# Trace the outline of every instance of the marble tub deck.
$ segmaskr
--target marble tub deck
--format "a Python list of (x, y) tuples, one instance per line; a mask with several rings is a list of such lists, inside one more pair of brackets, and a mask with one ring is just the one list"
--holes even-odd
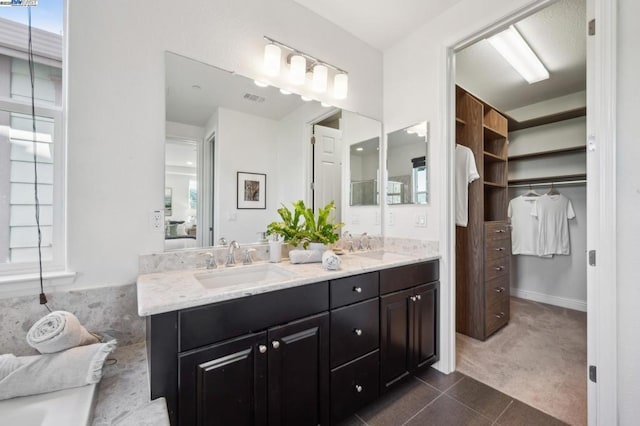
[(146, 344), (142, 342), (117, 348), (115, 352), (109, 356), (108, 360), (104, 367), (103, 376), (98, 388), (98, 396), (94, 412), (92, 426), (169, 426), (165, 398), (159, 398), (150, 402), (148, 370), (146, 351)]

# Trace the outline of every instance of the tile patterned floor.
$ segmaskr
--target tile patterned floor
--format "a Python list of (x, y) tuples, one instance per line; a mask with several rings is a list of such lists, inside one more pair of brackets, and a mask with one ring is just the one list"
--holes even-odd
[(567, 424), (465, 375), (457, 372), (447, 375), (441, 373), (432, 368), (403, 382), (390, 392), (341, 423), (340, 426), (399, 426), (403, 425), (418, 426), (481, 426), (485, 425), (508, 426), (554, 426)]

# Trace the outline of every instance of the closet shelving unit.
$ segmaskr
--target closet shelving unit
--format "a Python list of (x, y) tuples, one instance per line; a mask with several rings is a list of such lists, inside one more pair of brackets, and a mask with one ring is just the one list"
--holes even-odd
[(456, 331), (483, 341), (509, 322), (509, 311), (511, 232), (507, 219), (508, 151), (508, 123), (506, 118), (493, 107), (461, 88), (456, 86), (456, 142), (471, 149), (481, 178), (469, 184), (468, 227), (456, 227)]

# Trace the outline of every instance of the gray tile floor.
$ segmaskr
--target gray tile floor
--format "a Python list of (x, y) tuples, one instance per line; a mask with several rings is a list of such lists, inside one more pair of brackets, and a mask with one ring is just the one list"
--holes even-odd
[(432, 368), (420, 374), (409, 378), (390, 392), (341, 423), (340, 426), (382, 426), (421, 425), (454, 426), (461, 425), (538, 426), (566, 425), (564, 423), (538, 410), (469, 377), (457, 372), (445, 375)]

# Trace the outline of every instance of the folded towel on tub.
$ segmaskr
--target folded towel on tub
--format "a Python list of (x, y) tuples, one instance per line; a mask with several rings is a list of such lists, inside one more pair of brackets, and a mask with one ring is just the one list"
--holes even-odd
[[(16, 357), (4, 355), (0, 359), (6, 359), (7, 363), (11, 363), (11, 372), (0, 380), (0, 400), (23, 396), (50, 392), (99, 382), (102, 376), (102, 368), (107, 356), (115, 349), (117, 342), (113, 340), (106, 343), (98, 343), (86, 346), (79, 346), (58, 353), (23, 357)], [(14, 369), (16, 361), (20, 364)]]
[(98, 338), (89, 333), (80, 323), (78, 319), (74, 314), (64, 311), (55, 311), (50, 313), (36, 322), (27, 333), (27, 340), (28, 344), (43, 354), (59, 352), (70, 348), (92, 344), (99, 342)]

